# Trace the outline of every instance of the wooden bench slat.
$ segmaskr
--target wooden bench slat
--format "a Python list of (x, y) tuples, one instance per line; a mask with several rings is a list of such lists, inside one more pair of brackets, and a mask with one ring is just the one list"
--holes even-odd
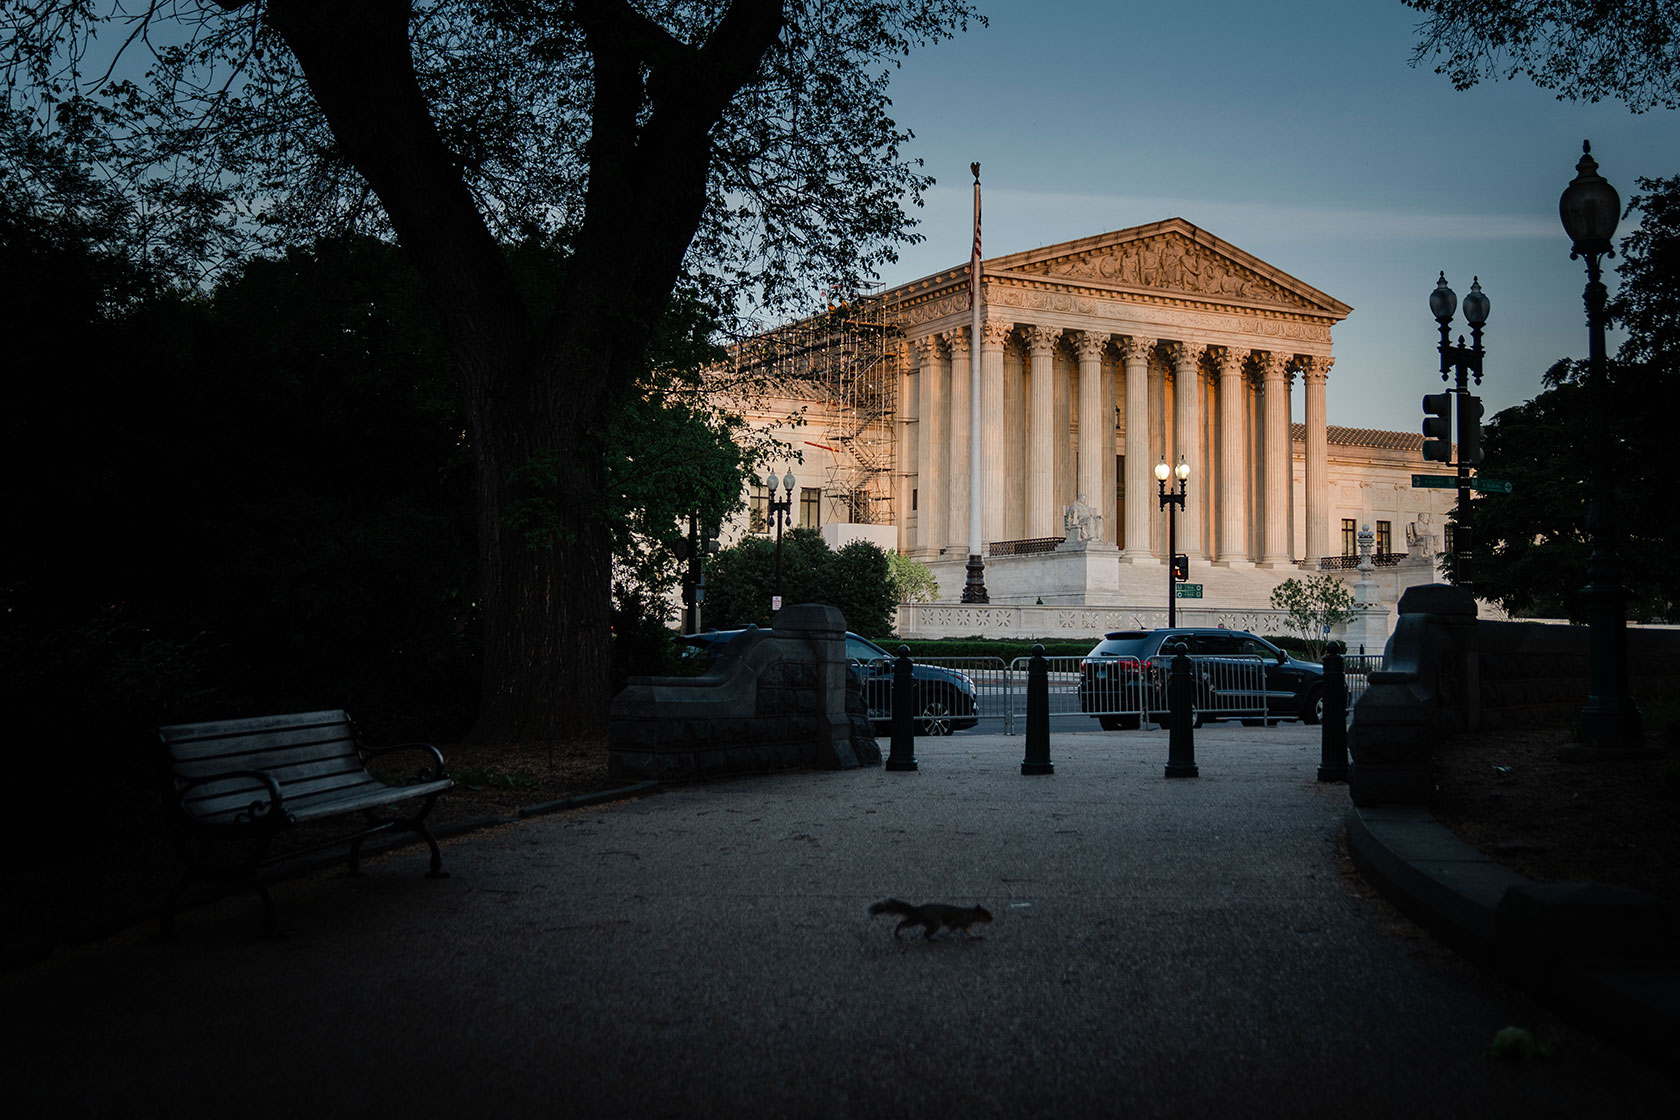
[[(231, 806), (245, 807), (254, 799), (268, 800), (267, 787), (260, 782), (245, 778), (235, 778), (225, 782), (214, 781), (190, 791), (183, 800), (184, 805), (195, 815), (219, 813)], [(360, 771), (317, 777), (280, 786), (283, 806), (289, 809), (296, 803), (305, 803), (312, 797), (343, 789), (364, 786), (385, 786)]]
[(307, 750), (274, 751), (228, 758), (196, 760), (176, 764), (172, 769), (179, 783), (242, 770), (263, 771), (273, 774), (282, 783), (298, 777), (336, 770), (363, 770), (364, 764), (359, 754), (338, 752), (330, 755)]
[(270, 716), (163, 726), (158, 729), (161, 737), (167, 742), (189, 741), (206, 738), (246, 735), (257, 735), (270, 730), (349, 725), (348, 716), (342, 709), (278, 716)]
[(356, 743), (350, 727), (344, 723), (333, 727), (310, 726), (287, 730), (273, 730), (250, 736), (219, 736), (186, 738), (169, 742), (171, 758), (185, 760), (230, 757), (270, 750), (314, 747), (324, 751), (356, 752)]

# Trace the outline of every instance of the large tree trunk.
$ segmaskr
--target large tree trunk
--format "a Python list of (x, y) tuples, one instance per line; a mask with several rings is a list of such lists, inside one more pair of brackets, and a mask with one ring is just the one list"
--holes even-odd
[(538, 328), (521, 302), (506, 258), (483, 222), (452, 155), (442, 143), (414, 74), (408, 39), (409, 0), (270, 0), (265, 16), (291, 46), (341, 148), (383, 203), (401, 243), (430, 289), (451, 347), (477, 459), (484, 666), (481, 713), (472, 735), (487, 740), (544, 740), (600, 736), (605, 732), (610, 672), (611, 537), (599, 507), (604, 462), (596, 437), (603, 417), (638, 377), (647, 340), (673, 289), (706, 203), (710, 129), (781, 32), (781, 0), (734, 0), (704, 45), (679, 43), (622, 0), (581, 0), (572, 13), (585, 29), (595, 88), (588, 196), (566, 282), (548, 321)]
[(482, 704), (472, 737), (493, 741), (552, 740), (604, 735), (610, 673), (611, 539), (597, 508), (603, 474), (601, 454), (583, 419), (533, 408), (520, 415), (494, 416), (480, 424), (477, 443), (483, 664)]

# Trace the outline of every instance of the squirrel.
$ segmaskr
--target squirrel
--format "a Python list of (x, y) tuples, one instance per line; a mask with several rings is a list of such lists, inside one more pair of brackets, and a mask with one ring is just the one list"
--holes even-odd
[(982, 906), (963, 907), (933, 903), (916, 906), (890, 898), (871, 905), (868, 912), (872, 915), (887, 913), (902, 915), (903, 919), (894, 930), (895, 940), (904, 928), (921, 924), (925, 930), (925, 939), (931, 939), (941, 928), (960, 929), (970, 938), (981, 939), (971, 929), (974, 924), (992, 922), (992, 915)]

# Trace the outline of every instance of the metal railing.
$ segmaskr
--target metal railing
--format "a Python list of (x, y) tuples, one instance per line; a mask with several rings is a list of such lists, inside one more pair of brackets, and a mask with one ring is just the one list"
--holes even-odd
[(1350, 715), (1356, 700), (1368, 689), (1369, 673), (1383, 669), (1384, 656), (1380, 654), (1363, 655), (1353, 654), (1343, 654), (1344, 675), (1347, 689), (1347, 705)]
[[(974, 657), (914, 658), (915, 666), (942, 669), (965, 676), (972, 685), (974, 711), (965, 711), (966, 693), (957, 681), (924, 677), (915, 679), (917, 708), (912, 714), (918, 719), (939, 717), (936, 704), (943, 702), (946, 715), (959, 719), (1009, 716), (1010, 671), (1000, 657)], [(852, 661), (862, 681), (870, 720), (880, 722), (891, 721), (894, 658), (880, 658), (868, 662)]]
[[(1358, 568), (1361, 558), (1357, 555), (1322, 556), (1318, 560), (1319, 570), (1353, 570)], [(1378, 567), (1396, 566), (1405, 560), (1409, 554), (1402, 552), (1379, 553), (1372, 554), (1373, 566)]]
[[(1167, 720), (1171, 656), (1143, 660), (1128, 657), (1098, 658), (1069, 656), (1048, 658), (1048, 715), (1110, 717), (1117, 727), (1130, 728)], [(927, 707), (928, 700), (938, 694), (939, 682), (918, 677), (916, 718), (1002, 718), (1005, 734), (1015, 734), (1025, 715), (1028, 657), (1017, 658), (1007, 664), (999, 657), (916, 658), (915, 665), (959, 672), (973, 685), (974, 709), (971, 714), (947, 702), (945, 713)], [(1195, 706), (1202, 719), (1267, 719), (1266, 659), (1250, 655), (1203, 655), (1190, 657), (1197, 690)], [(891, 721), (893, 659), (885, 658), (867, 662), (851, 662), (861, 678), (871, 721)], [(1382, 655), (1343, 655), (1349, 711), (1367, 686), (1369, 672), (1382, 668)], [(1081, 667), (1089, 660), (1091, 674), (1086, 678)], [(1273, 713), (1269, 719), (1293, 718)]]
[[(1049, 664), (1049, 714), (1106, 717), (1118, 727), (1137, 727), (1145, 723), (1166, 721), (1168, 709), (1167, 688), (1171, 670), (1170, 656), (1141, 660), (1129, 657), (1111, 658), (1058, 657), (1045, 659)], [(1264, 718), (1266, 714), (1265, 659), (1255, 655), (1217, 656), (1190, 657), (1197, 690), (1195, 704), (1203, 718)], [(1013, 734), (1015, 712), (1025, 710), (1024, 686), (1029, 658), (1017, 658), (1009, 669), (1020, 685), (1009, 689), (1011, 709), (1005, 732)]]
[(1037, 554), (1053, 552), (1065, 541), (1065, 537), (1049, 537), (987, 542), (986, 547), (987, 555), (996, 557)]

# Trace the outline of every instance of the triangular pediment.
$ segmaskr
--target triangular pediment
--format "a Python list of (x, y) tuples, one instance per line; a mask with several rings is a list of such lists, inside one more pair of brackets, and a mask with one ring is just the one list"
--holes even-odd
[(1008, 277), (1034, 278), (1144, 293), (1177, 294), (1215, 302), (1287, 308), (1342, 319), (1352, 308), (1184, 220), (1175, 219), (984, 261), (985, 274), (1007, 281)]

